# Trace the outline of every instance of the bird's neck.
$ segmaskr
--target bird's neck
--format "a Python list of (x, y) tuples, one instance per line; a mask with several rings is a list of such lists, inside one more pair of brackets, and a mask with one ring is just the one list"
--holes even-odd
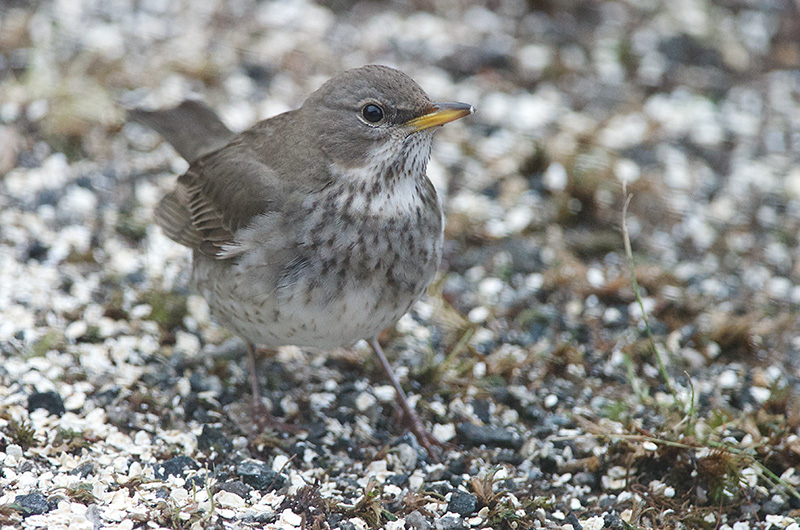
[(409, 137), (399, 144), (387, 144), (383, 147), (374, 150), (362, 166), (345, 168), (333, 166), (332, 170), (335, 175), (335, 186), (346, 191), (337, 198), (337, 205), (340, 209), (362, 211), (377, 217), (391, 217), (415, 213), (422, 206), (437, 199), (435, 190), (427, 177), (426, 173), (431, 147), (431, 134), (419, 133)]

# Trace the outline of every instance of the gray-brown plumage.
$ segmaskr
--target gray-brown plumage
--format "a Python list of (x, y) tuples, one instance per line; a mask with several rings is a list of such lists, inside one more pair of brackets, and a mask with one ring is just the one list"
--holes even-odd
[(459, 103), (433, 103), (419, 86), (403, 73), (381, 65), (352, 69), (328, 81), (308, 98), (302, 107), (261, 122), (235, 136), (210, 109), (197, 102), (186, 102), (168, 111), (133, 111), (133, 118), (159, 131), (191, 165), (156, 209), (156, 221), (170, 238), (193, 249), (194, 282), (209, 304), (213, 317), (250, 343), (273, 347), (290, 344), (328, 349), (349, 345), (361, 339), (370, 340), (397, 390), (400, 402), (418, 439), (428, 450), (435, 441), (423, 428), (392, 373), (376, 339), (380, 331), (396, 322), (427, 289), (441, 258), (443, 220), (438, 195), (425, 174), (434, 128), (474, 112), (471, 106)]

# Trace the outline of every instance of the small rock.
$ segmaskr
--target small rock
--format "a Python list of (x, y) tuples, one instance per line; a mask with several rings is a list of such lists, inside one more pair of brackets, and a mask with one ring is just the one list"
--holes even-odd
[(517, 433), (505, 429), (492, 426), (483, 426), (465, 422), (457, 426), (458, 435), (464, 444), (474, 447), (483, 445), (493, 447), (504, 447), (518, 449), (522, 446), (523, 441)]
[(63, 401), (59, 394), (52, 391), (46, 392), (36, 392), (30, 395), (28, 401), (28, 411), (32, 412), (40, 408), (43, 408), (53, 415), (61, 417), (65, 413), (65, 409)]
[(406, 527), (410, 530), (430, 530), (432, 527), (426, 518), (418, 511), (414, 511), (405, 516), (405, 521)]
[(477, 508), (477, 496), (461, 490), (455, 490), (452, 494), (449, 502), (447, 506), (447, 512), (452, 512), (462, 516), (467, 516), (475, 512)]
[(574, 513), (569, 513), (566, 518), (564, 522), (571, 525), (574, 530), (583, 530), (583, 526), (581, 525), (579, 520)]
[(79, 476), (80, 478), (84, 478), (95, 473), (95, 468), (93, 462), (84, 462), (72, 470), (69, 474)]
[(409, 475), (401, 473), (402, 474), (394, 474), (387, 477), (386, 483), (400, 487), (401, 487), (408, 483)]
[(177, 456), (164, 462), (155, 468), (155, 476), (160, 479), (164, 479), (171, 475), (178, 477), (185, 477), (187, 469), (196, 470), (200, 468), (200, 465), (193, 459), (187, 456)]
[[(236, 493), (224, 490), (217, 493), (214, 497), (218, 505), (223, 508), (234, 509), (239, 509), (243, 508), (245, 503), (244, 498)], [(238, 483), (245, 487), (247, 487), (240, 482)]]
[(220, 454), (225, 454), (230, 453), (233, 449), (233, 443), (223, 434), (221, 430), (210, 426), (206, 425), (198, 439), (198, 448), (202, 451), (213, 450)]
[(466, 530), (468, 527), (462, 517), (457, 515), (445, 515), (437, 520), (435, 523), (435, 528), (438, 530)]
[(284, 476), (271, 469), (264, 463), (252, 461), (246, 461), (239, 464), (236, 470), (236, 473), (244, 483), (262, 492), (279, 489), (283, 487), (286, 480)]
[(622, 530), (625, 526), (622, 520), (619, 516), (612, 514), (606, 514), (604, 517), (604, 527), (613, 530)]
[(20, 513), (24, 516), (37, 515), (48, 512), (51, 508), (48, 503), (46, 497), (39, 492), (35, 491), (25, 495), (17, 495), (15, 498), (14, 503), (18, 505)]
[(242, 498), (247, 498), (250, 492), (253, 488), (239, 480), (230, 480), (220, 485), (219, 488), (222, 491), (233, 493), (237, 495)]

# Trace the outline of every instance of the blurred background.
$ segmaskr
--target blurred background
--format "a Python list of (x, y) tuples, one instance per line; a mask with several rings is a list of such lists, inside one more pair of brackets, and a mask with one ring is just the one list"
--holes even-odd
[[(695, 481), (704, 454), (658, 451), (592, 437), (573, 444), (575, 433), (614, 431), (683, 439), (696, 436), (742, 448), (795, 486), (800, 420), (800, 8), (798, 0), (466, 0), (329, 1), (1, 0), (0, 13), (0, 395), (24, 417), (25, 393), (55, 391), (64, 409), (88, 422), (95, 406), (108, 410), (107, 422), (125, 433), (172, 427), (187, 437), (185, 454), (197, 447), (184, 422), (209, 423), (248, 394), (244, 366), (197, 353), (228, 349), (230, 334), (211, 323), (203, 300), (189, 291), (189, 252), (167, 239), (152, 223), (153, 207), (187, 165), (155, 133), (125, 121), (126, 108), (171, 106), (188, 97), (203, 98), (236, 130), (297, 106), (320, 84), (342, 70), (374, 62), (405, 70), (435, 99), (471, 102), (478, 113), (438, 131), (428, 172), (444, 199), (448, 227), (442, 272), (429, 293), (387, 338), (400, 377), (432, 406), (422, 412), (452, 437), (461, 421), (487, 426), (498, 449), (473, 462), (505, 465), (530, 496), (555, 494), (557, 509), (586, 515), (568, 502), (573, 470), (591, 496), (583, 506), (612, 495), (598, 510), (629, 507), (632, 497), (612, 496), (633, 483), (640, 493), (664, 478), (673, 492), (650, 505), (667, 519), (697, 504), (719, 512)], [(269, 398), (300, 423), (341, 421), (351, 431), (335, 444), (310, 436), (307, 447), (358, 460), (399, 428), (369, 390), (381, 378), (364, 350), (324, 356), (287, 349), (260, 372)], [(725, 510), (747, 520), (788, 511), (796, 499), (768, 487), (738, 498)], [(642, 304), (635, 297), (621, 231), (623, 203), (633, 193), (627, 219)], [(458, 430), (461, 448), (487, 443)], [(666, 384), (653, 351), (662, 352), (672, 384)], [(653, 344), (643, 331), (642, 307), (649, 313)], [(729, 473), (721, 456), (705, 469)], [(157, 459), (136, 439), (143, 462)], [(688, 423), (680, 405), (695, 400)], [(452, 473), (479, 473), (465, 463)]]

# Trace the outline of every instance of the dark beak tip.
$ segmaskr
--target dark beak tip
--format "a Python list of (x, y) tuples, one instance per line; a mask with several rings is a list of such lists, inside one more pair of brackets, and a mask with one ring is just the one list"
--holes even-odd
[(433, 104), (433, 111), (442, 110), (448, 110), (465, 111), (469, 114), (473, 114), (476, 110), (474, 106), (470, 104), (458, 102), (437, 102)]

